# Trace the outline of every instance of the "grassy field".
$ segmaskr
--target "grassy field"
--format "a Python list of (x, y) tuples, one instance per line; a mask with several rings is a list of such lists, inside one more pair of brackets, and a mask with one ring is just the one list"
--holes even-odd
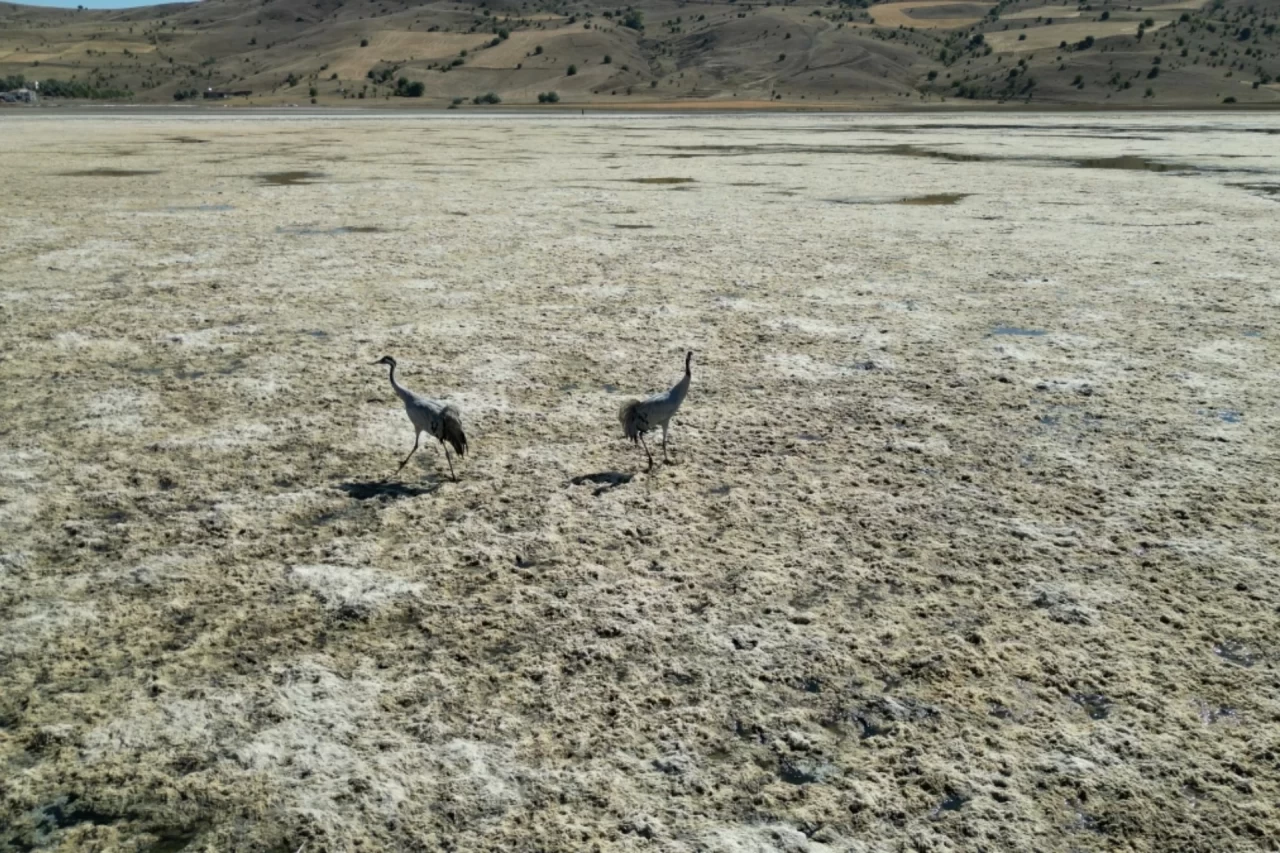
[[(1275, 773), (1278, 381), (1275, 118), (1251, 116), (976, 117), (284, 118), (51, 118), (32, 112), (0, 123), (5, 150), (40, 153), (7, 174), (0, 252), (0, 848), (74, 851), (528, 850), (806, 851), (957, 850), (1267, 850), (1280, 831)], [(455, 484), (432, 444), (394, 478), (413, 432), (376, 358), (395, 355), (406, 386), (458, 405), (472, 447)], [(645, 474), (643, 454), (622, 439), (615, 415), (623, 399), (671, 385), (694, 350), (692, 392), (673, 429), (674, 460)]]
[(1230, 0), (1125, 6), (1107, 2), (1069, 6), (1022, 0), (988, 3), (918, 0), (882, 3), (808, 1), (780, 4), (646, 0), (623, 9), (582, 2), (456, 4), (389, 0), (206, 0), (200, 3), (117, 11), (54, 10), (0, 3), (0, 79), (18, 74), (31, 81), (64, 81), (90, 87), (99, 99), (144, 104), (187, 104), (207, 90), (250, 93), (227, 101), (236, 107), (297, 105), (422, 108), (469, 107), (489, 92), (508, 105), (538, 105), (539, 95), (554, 91), (562, 104), (630, 109), (676, 104), (737, 108), (762, 103), (791, 109), (932, 108), (945, 104), (1178, 108), (1237, 105), (1280, 108), (1280, 0)]

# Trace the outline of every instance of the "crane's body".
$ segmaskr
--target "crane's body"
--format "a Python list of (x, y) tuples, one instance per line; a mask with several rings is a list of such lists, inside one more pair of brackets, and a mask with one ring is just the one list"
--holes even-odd
[(656, 428), (662, 428), (664, 460), (667, 460), (667, 442), (669, 423), (678, 411), (687, 395), (691, 381), (691, 364), (692, 352), (687, 352), (684, 376), (670, 389), (641, 400), (626, 402), (619, 411), (619, 419), (623, 428), (625, 437), (643, 447), (648, 458), (650, 471), (654, 463), (643, 438), (644, 434)]
[(418, 447), (420, 437), (423, 432), (437, 438), (444, 450), (452, 478), (457, 481), (449, 453), (450, 445), (461, 458), (467, 454), (467, 440), (462, 428), (459, 412), (454, 406), (423, 397), (400, 385), (395, 378), (396, 361), (391, 357), (385, 356), (374, 364), (386, 364), (390, 366), (389, 377), (393, 389), (403, 402), (408, 416), (415, 429), (415, 445), (400, 465), (396, 473), (403, 469)]

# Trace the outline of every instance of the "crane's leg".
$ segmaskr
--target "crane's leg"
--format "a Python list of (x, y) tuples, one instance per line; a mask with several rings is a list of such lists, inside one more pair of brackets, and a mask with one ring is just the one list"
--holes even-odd
[(648, 458), (648, 466), (647, 471), (651, 471), (653, 466), (653, 459), (651, 454), (648, 449), (643, 437), (643, 433), (638, 434), (641, 445), (644, 449)]
[(670, 462), (667, 452), (668, 434), (668, 426), (665, 422), (662, 426), (663, 439), (662, 443), (664, 456), (664, 462)]
[(415, 443), (413, 448), (401, 463), (396, 472), (397, 476), (412, 456), (414, 452), (418, 449), (420, 437), (420, 431), (415, 433)]
[(458, 481), (453, 469), (449, 451), (447, 446), (442, 440), (440, 445), (444, 448), (444, 452), (449, 465), (451, 476), (454, 482)]

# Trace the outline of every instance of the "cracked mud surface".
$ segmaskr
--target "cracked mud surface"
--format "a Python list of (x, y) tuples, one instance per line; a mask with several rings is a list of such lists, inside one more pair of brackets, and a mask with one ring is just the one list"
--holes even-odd
[[(5, 149), (41, 153), (7, 174), (0, 237), (0, 849), (78, 850), (583, 850), (626, 851), (1267, 850), (1280, 835), (1277, 726), (1280, 289), (1275, 196), (1248, 189), (1276, 181), (1277, 160), (1259, 143), (1273, 116), (1045, 117), (832, 117), (12, 119), (0, 124)], [(395, 355), (402, 383), (460, 406), (472, 448), (454, 485), (434, 442), (389, 481), (413, 434), (376, 358)], [(692, 392), (671, 433), (677, 461), (648, 473), (614, 420), (621, 401), (676, 381), (686, 347), (695, 350)], [(1178, 169), (1082, 167), (1128, 160)]]

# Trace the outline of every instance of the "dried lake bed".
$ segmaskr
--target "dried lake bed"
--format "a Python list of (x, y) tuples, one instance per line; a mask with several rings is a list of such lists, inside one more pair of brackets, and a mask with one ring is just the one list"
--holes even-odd
[[(1280, 835), (1280, 556), (1280, 115), (304, 116), (192, 113), (183, 117), (9, 114), (0, 119), (6, 162), (0, 238), (0, 849), (86, 851), (639, 851), (1273, 851)], [(376, 359), (390, 353), (408, 387), (459, 405), (472, 447), (455, 485), (433, 443), (392, 479), (413, 432)], [(643, 452), (622, 440), (615, 413), (624, 399), (672, 384), (693, 349), (693, 388), (671, 434), (676, 459), (645, 474)]]

